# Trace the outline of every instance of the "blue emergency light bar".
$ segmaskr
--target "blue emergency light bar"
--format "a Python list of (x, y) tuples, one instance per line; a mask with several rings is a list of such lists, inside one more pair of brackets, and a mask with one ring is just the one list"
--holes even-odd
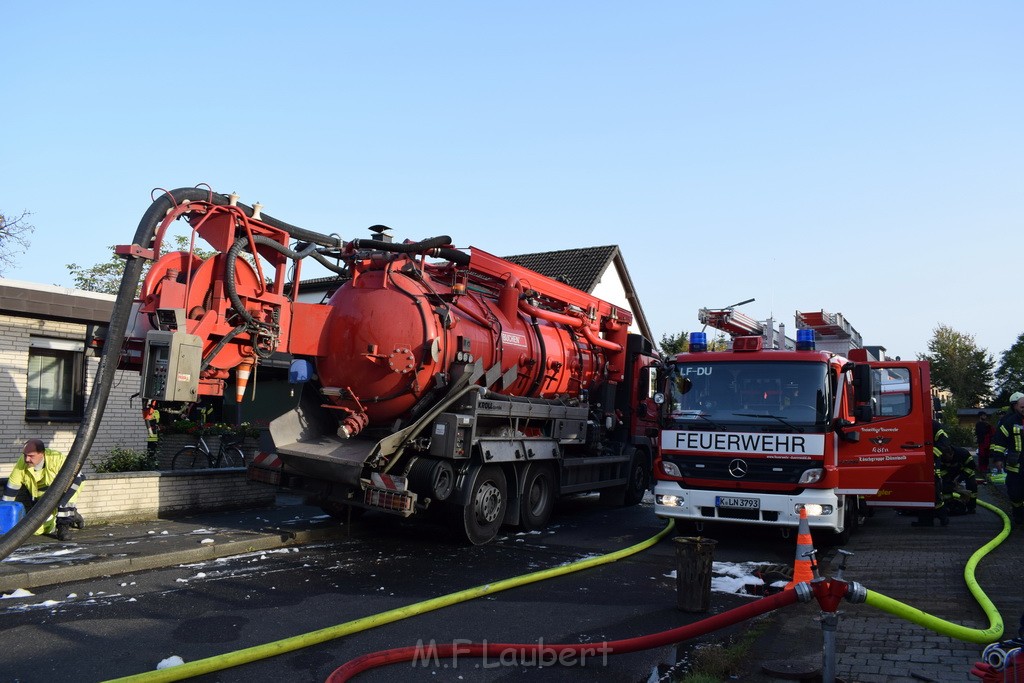
[(702, 332), (691, 332), (689, 342), (689, 352), (696, 352), (707, 351), (707, 344), (706, 333)]
[(796, 350), (815, 350), (815, 333), (813, 329), (797, 329)]

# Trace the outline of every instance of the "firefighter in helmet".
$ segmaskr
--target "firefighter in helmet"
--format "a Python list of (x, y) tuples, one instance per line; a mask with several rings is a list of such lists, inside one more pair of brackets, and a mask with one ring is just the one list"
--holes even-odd
[[(46, 447), (41, 439), (31, 439), (24, 444), (22, 456), (14, 466), (3, 492), (3, 500), (23, 502), (27, 510), (31, 508), (53, 483), (65, 462), (65, 456), (58, 451)], [(82, 529), (85, 524), (83, 517), (77, 510), (75, 503), (84, 476), (80, 472), (59, 501), (55, 514), (51, 513), (45, 522), (33, 533), (38, 534), (55, 534), (60, 541), (69, 540), (71, 527)]]
[(942, 451), (940, 459), (935, 467), (942, 484), (942, 492), (944, 504), (952, 513), (957, 514), (963, 513), (972, 514), (976, 512), (978, 485), (976, 478), (976, 467), (973, 454), (966, 448), (954, 446)]
[(933, 455), (935, 502), (934, 510), (923, 513), (911, 525), (917, 527), (932, 527), (936, 518), (940, 521), (941, 526), (948, 526), (949, 520), (949, 510), (945, 503), (945, 498), (943, 494), (943, 452), (952, 451), (952, 444), (941, 422), (933, 419), (932, 423), (933, 429)]
[(1001, 459), (1005, 463), (1007, 495), (1011, 504), (1014, 525), (1024, 524), (1024, 480), (1021, 473), (1021, 454), (1024, 450), (1024, 397), (1024, 393), (1016, 392), (1010, 396), (1009, 412), (996, 424), (990, 447), (990, 458), (994, 460)]

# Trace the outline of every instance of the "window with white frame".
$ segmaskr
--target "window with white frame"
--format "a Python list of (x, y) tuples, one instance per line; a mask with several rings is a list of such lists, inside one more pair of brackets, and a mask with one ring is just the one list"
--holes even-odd
[(84, 343), (72, 340), (32, 337), (29, 346), (25, 421), (77, 421), (82, 418), (84, 410), (84, 356)]

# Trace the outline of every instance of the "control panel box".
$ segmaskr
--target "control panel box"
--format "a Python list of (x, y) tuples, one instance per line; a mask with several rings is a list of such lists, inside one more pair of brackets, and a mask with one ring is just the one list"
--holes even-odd
[(147, 333), (144, 352), (141, 394), (144, 400), (196, 402), (198, 399), (199, 378), (202, 359), (202, 343), (199, 337), (180, 331), (152, 330)]

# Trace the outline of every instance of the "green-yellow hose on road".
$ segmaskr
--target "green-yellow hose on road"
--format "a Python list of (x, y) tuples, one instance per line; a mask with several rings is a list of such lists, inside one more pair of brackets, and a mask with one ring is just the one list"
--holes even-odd
[(992, 643), (1000, 640), (1004, 630), (1003, 620), (994, 605), (981, 589), (974, 575), (975, 569), (979, 561), (1001, 543), (1010, 533), (1010, 520), (1002, 510), (980, 499), (977, 503), (1001, 517), (1004, 525), (1001, 532), (972, 555), (964, 569), (964, 577), (970, 591), (984, 611), (989, 620), (989, 627), (985, 629), (972, 629), (944, 620), (871, 590), (866, 591), (866, 604), (939, 633), (962, 641), (980, 644)]
[(486, 584), (322, 629), (289, 638), (167, 668), (114, 679), (106, 683), (159, 683), (182, 680), (282, 654), (456, 604), (513, 588), (610, 563), (645, 550), (662, 540), (674, 527), (674, 520), (669, 520), (664, 529), (656, 535), (635, 545), (607, 554)]

